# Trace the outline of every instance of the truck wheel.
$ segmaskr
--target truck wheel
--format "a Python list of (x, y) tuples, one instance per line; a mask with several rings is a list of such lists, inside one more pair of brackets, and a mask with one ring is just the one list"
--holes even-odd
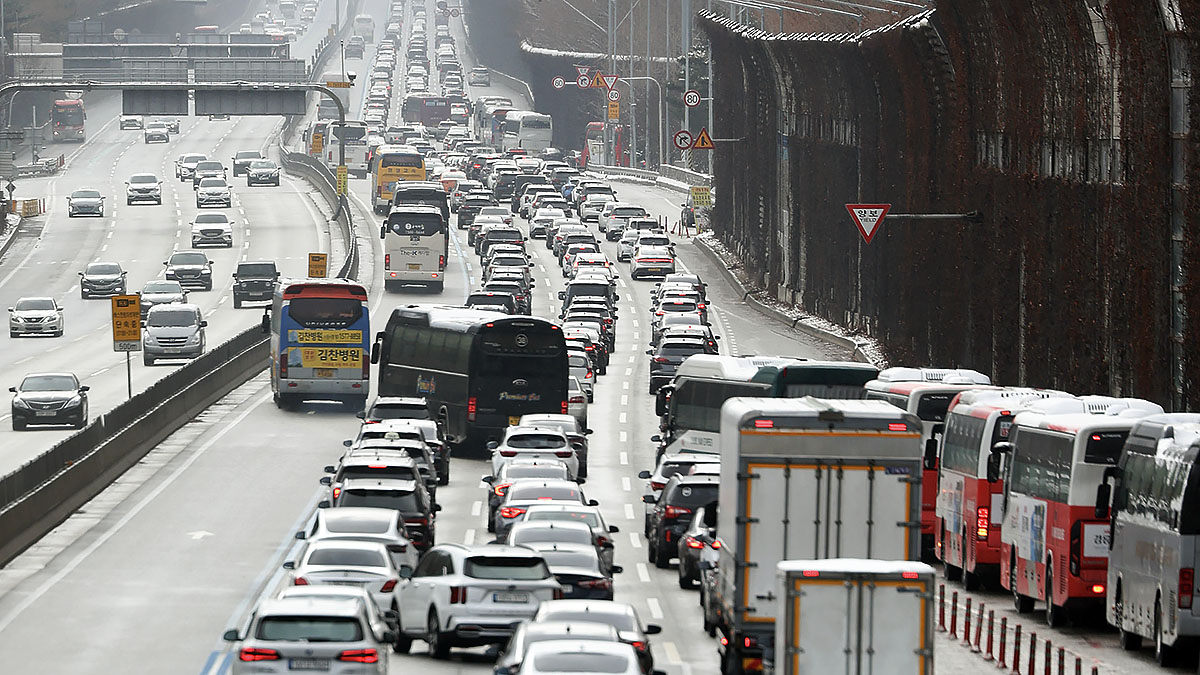
[(1155, 659), (1160, 667), (1170, 667), (1175, 665), (1177, 652), (1174, 647), (1166, 644), (1163, 639), (1163, 629), (1162, 612), (1160, 598), (1156, 598), (1154, 612)]

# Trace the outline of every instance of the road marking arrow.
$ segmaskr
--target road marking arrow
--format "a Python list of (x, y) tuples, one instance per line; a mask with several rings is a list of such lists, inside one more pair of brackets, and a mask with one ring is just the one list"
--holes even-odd
[(213, 533), (203, 530), (200, 530), (187, 533), (192, 540), (200, 540), (206, 537), (214, 536)]

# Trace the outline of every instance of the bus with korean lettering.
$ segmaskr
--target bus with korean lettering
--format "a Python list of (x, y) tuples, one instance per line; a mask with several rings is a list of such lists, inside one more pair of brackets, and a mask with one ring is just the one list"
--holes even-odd
[(291, 408), (305, 400), (331, 400), (343, 402), (351, 409), (357, 411), (364, 409), (369, 390), (369, 352), (371, 339), (366, 289), (361, 284), (343, 279), (283, 280), (277, 287), (269, 315), (264, 317), (264, 331), (270, 333), (271, 386), (275, 404), (282, 409)]

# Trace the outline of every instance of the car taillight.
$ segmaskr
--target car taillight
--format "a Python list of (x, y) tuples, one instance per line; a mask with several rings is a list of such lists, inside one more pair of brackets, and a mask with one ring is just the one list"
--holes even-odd
[(288, 365), (287, 360), (288, 356), (285, 350), (280, 354), (279, 373), (280, 379), (288, 379)]
[(611, 540), (607, 537), (603, 535), (597, 535), (595, 541), (596, 546), (604, 547), (611, 544)]
[(449, 602), (452, 604), (466, 604), (467, 600), (467, 587), (450, 587), (450, 598)]
[(477, 398), (473, 396), (468, 398), (467, 409), (467, 413), (468, 421), (472, 422), (476, 421), (477, 409)]
[(385, 254), (385, 270), (390, 270), (390, 254)]
[(413, 518), (405, 518), (406, 525), (414, 525), (423, 527), (428, 525), (428, 519), (425, 517), (417, 517)]
[(501, 517), (508, 519), (515, 518), (525, 513), (525, 508), (507, 506), (501, 508), (499, 511)]
[(302, 576), (298, 576), (293, 579), (293, 585), (300, 586), (305, 586), (310, 584), (307, 579)]
[(378, 184), (377, 189), (377, 197), (381, 197), (383, 193), (383, 186)]
[(711, 549), (718, 550), (721, 548), (721, 544), (719, 540), (713, 540), (709, 545)]
[(704, 543), (692, 537), (689, 536), (685, 538), (685, 543), (686, 547), (693, 549), (700, 549), (704, 548)]
[(653, 360), (654, 363), (669, 363), (669, 359), (665, 357), (655, 357)]
[(239, 660), (245, 662), (281, 660), (281, 655), (277, 650), (264, 648), (255, 648), (247, 647), (239, 651)]
[(560, 412), (562, 414), (568, 414), (568, 401), (561, 401)]
[(635, 641), (630, 644), (636, 649), (635, 650), (642, 652), (646, 651), (647, 646), (644, 641)]
[(581, 395), (575, 395), (570, 397), (569, 402), (572, 403), (583, 403), (585, 400), (585, 396)]
[(1190, 609), (1193, 605), (1194, 583), (1194, 568), (1180, 568), (1178, 578), (1178, 607), (1182, 609)]
[(989, 518), (989, 507), (978, 507), (976, 517), (976, 533), (977, 539), (981, 539), (986, 540), (988, 536), (990, 527)]
[(493, 487), (494, 494), (499, 497), (503, 497), (506, 493), (506, 491), (511, 485), (511, 483), (502, 483)]
[(445, 255), (439, 255), (439, 270), (444, 270), (445, 268)]
[(335, 487), (332, 491), (332, 498), (335, 500), (339, 497), (342, 490), (342, 488), (340, 487)]
[(501, 450), (499, 454), (503, 457), (515, 457), (517, 454), (515, 450), (504, 449), (506, 450)]
[(382, 586), (380, 592), (391, 592), (395, 587), (397, 583), (397, 579), (388, 579)]
[(661, 491), (665, 485), (665, 482), (650, 481), (650, 486), (653, 491)]
[(590, 369), (589, 368), (586, 372), (585, 379), (592, 379), (594, 378), (594, 374), (592, 370)]
[(559, 600), (564, 598), (564, 593), (561, 587), (553, 589), (552, 596), (554, 600)]
[(339, 653), (337, 660), (344, 662), (369, 663), (377, 663), (379, 660), (377, 650), (372, 648), (364, 649), (345, 650)]
[(577, 586), (585, 588), (600, 589), (607, 590), (612, 588), (612, 583), (610, 579), (604, 578), (606, 579), (587, 580), (583, 580), (575, 582)]
[(573, 450), (564, 450), (562, 451), (557, 451), (554, 453), (556, 457), (561, 458), (569, 458), (573, 456)]
[(664, 512), (664, 517), (669, 518), (679, 518), (691, 514), (692, 510), (691, 508), (676, 506), (666, 506)]

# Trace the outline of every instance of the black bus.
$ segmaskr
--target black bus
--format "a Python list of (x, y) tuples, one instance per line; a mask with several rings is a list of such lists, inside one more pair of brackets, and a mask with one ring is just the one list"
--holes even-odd
[(561, 327), (542, 319), (525, 316), (508, 317), (497, 313), (459, 307), (410, 305), (394, 309), (385, 330), (377, 335), (371, 361), (379, 363), (378, 396), (424, 396), (445, 438), (462, 452), (482, 455), (488, 440), (499, 440), (505, 429), (527, 413), (567, 413), (569, 365)]

